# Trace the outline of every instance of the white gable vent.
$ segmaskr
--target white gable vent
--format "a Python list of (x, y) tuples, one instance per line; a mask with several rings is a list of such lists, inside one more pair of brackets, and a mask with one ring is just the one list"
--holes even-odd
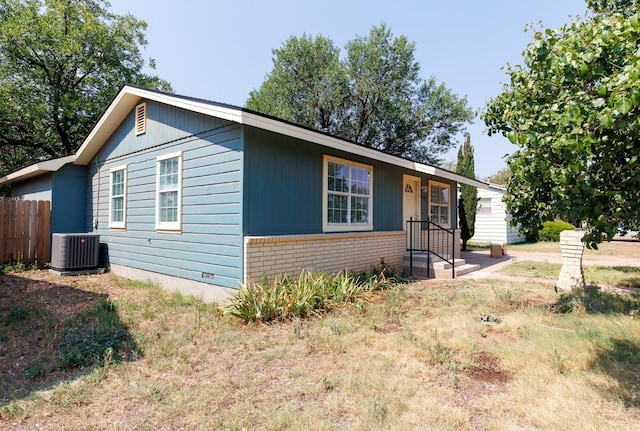
[(146, 103), (142, 103), (137, 105), (135, 111), (135, 132), (136, 136), (146, 133)]
[(92, 271), (97, 269), (99, 264), (99, 235), (86, 233), (78, 234), (68, 234), (54, 233), (52, 236), (52, 252), (51, 269), (55, 272), (64, 274), (82, 271)]

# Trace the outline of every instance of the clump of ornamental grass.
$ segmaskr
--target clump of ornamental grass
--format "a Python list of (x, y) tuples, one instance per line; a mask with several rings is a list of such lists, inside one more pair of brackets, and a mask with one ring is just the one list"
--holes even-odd
[(266, 322), (308, 317), (314, 315), (325, 313), (340, 306), (350, 303), (370, 292), (383, 289), (397, 282), (398, 278), (385, 268), (375, 270), (368, 276), (363, 274), (355, 276), (343, 271), (334, 276), (320, 272), (302, 271), (296, 279), (286, 276), (276, 276), (272, 282), (254, 283), (244, 284), (237, 293), (230, 298), (228, 305), (223, 307), (223, 313), (238, 318), (246, 322)]

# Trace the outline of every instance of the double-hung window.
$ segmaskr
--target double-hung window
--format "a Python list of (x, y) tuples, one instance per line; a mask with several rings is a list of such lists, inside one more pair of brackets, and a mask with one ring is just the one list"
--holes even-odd
[(120, 167), (112, 168), (110, 171), (110, 186), (109, 215), (109, 227), (122, 229), (126, 227), (126, 196), (127, 174), (127, 166), (122, 166)]
[(429, 217), (431, 221), (445, 227), (450, 227), (450, 185), (436, 182), (429, 182)]
[(182, 188), (182, 153), (173, 153), (157, 158), (156, 213), (156, 228), (159, 230), (181, 230)]
[(373, 192), (372, 188), (373, 180), (373, 167), (371, 166), (331, 157), (324, 156), (323, 193), (323, 231), (344, 231), (373, 230), (373, 217), (372, 208)]

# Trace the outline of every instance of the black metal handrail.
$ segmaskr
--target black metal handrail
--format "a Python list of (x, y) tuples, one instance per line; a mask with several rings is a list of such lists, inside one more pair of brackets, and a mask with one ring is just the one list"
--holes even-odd
[(413, 273), (413, 252), (427, 252), (427, 277), (430, 277), (430, 255), (432, 254), (440, 258), (452, 266), (452, 278), (455, 278), (455, 239), (455, 229), (441, 226), (436, 223), (429, 220), (414, 220), (411, 217), (407, 222), (407, 250), (410, 256), (410, 272)]

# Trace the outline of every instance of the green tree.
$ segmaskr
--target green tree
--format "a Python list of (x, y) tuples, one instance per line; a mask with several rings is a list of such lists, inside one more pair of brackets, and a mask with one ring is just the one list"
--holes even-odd
[(560, 218), (573, 223), (583, 220), (586, 224), (585, 241), (592, 247), (604, 239), (611, 239), (620, 224), (629, 225), (637, 222), (640, 214), (640, 56), (640, 14), (620, 13), (613, 7), (554, 30), (537, 31), (524, 52), (524, 65), (508, 66), (510, 82), (496, 98), (490, 100), (482, 116), (491, 134), (502, 133), (519, 148), (507, 159), (513, 174), (507, 188), (506, 204), (513, 222), (522, 224), (522, 230), (529, 236), (535, 236), (543, 221)]
[(508, 184), (512, 174), (510, 168), (506, 167), (493, 174), (485, 178), (485, 181), (493, 184), (504, 185)]
[[(464, 184), (460, 184), (459, 213), (461, 237), (462, 241), (462, 250), (467, 251), (467, 241), (474, 236), (477, 205), (478, 200), (476, 187)], [(470, 178), (475, 178), (475, 168), (473, 147), (470, 142), (470, 135), (466, 134), (465, 143), (459, 147), (456, 169), (456, 173), (463, 175)]]
[(248, 108), (322, 131), (329, 132), (343, 125), (348, 85), (345, 69), (339, 58), (339, 51), (330, 39), (320, 36), (313, 37), (304, 35), (300, 38), (291, 37), (283, 44), (282, 48), (273, 50), (274, 57), (279, 60), (274, 62), (274, 68), (259, 90), (253, 90), (247, 103)]
[(587, 7), (595, 13), (607, 15), (616, 12), (622, 13), (628, 16), (633, 15), (636, 10), (637, 0), (586, 0)]
[(432, 77), (424, 81), (419, 75), (419, 65), (414, 59), (415, 45), (404, 36), (394, 37), (390, 29), (383, 24), (372, 28), (367, 36), (355, 38), (346, 44), (344, 59), (331, 40), (321, 36), (290, 37), (281, 48), (273, 51), (274, 66), (259, 89), (252, 91), (246, 104), (247, 108), (326, 132), (391, 154), (431, 163), (441, 163), (440, 156), (455, 145), (455, 137), (474, 116), (465, 97), (459, 97)]
[(170, 83), (142, 72), (145, 67), (155, 68), (153, 60), (146, 62), (141, 55), (141, 48), (147, 44), (144, 34), (147, 24), (131, 15), (116, 15), (107, 11), (109, 4), (106, 0), (0, 0), (0, 147), (0, 175), (34, 161), (71, 154), (75, 151), (105, 108), (123, 84), (132, 83), (171, 92)]

